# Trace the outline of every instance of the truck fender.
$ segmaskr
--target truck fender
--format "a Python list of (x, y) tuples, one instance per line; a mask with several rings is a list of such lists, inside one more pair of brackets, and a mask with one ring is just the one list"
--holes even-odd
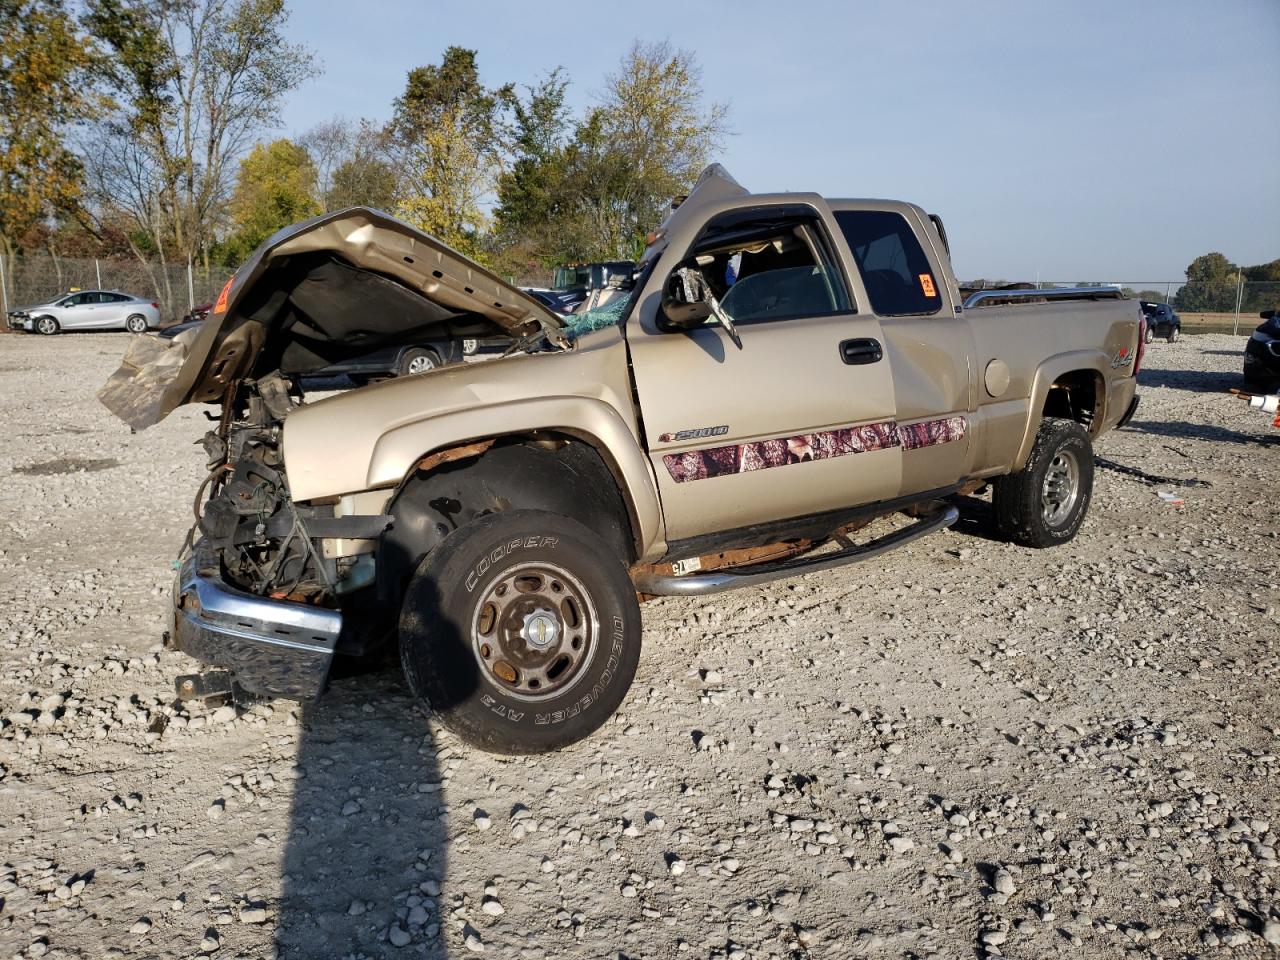
[(577, 438), (594, 448), (613, 474), (628, 510), (639, 560), (652, 559), (665, 551), (665, 530), (654, 476), (638, 441), (616, 410), (601, 400), (571, 397), (544, 397), (479, 407), (416, 421), (388, 430), (376, 441), (368, 469), (367, 488), (395, 486), (408, 476), (420, 460), (438, 450), (472, 442), (513, 435), (550, 432)]
[(1095, 434), (1105, 419), (1105, 407), (1107, 400), (1106, 381), (1110, 368), (1109, 358), (1099, 349), (1068, 352), (1052, 356), (1039, 365), (1033, 378), (1028, 407), (1028, 418), (1012, 469), (1016, 471), (1022, 469), (1029, 457), (1043, 418), (1043, 414), (1050, 389), (1060, 378), (1078, 371), (1089, 371), (1097, 377), (1097, 407), (1092, 427)]

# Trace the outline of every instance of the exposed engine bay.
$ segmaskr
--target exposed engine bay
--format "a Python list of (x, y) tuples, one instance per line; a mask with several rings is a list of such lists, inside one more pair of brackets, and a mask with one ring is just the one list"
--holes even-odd
[(274, 372), (259, 380), (242, 382), (240, 402), (226, 404), (217, 428), (208, 432), (201, 441), (208, 456), (209, 473), (197, 496), (193, 542), (198, 532), (221, 558), (223, 576), (237, 587), (255, 595), (312, 603), (333, 603), (337, 597), (372, 583), (372, 557), (367, 554), (326, 558), (320, 541), (333, 538), (370, 539), (378, 537), (392, 522), (389, 516), (335, 516), (333, 504), (299, 505), (291, 500), (282, 450), (284, 418), (304, 400), (299, 384)]

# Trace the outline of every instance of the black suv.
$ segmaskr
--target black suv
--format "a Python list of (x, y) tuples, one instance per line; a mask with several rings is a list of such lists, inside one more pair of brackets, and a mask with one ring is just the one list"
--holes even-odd
[(1169, 342), (1175, 342), (1180, 334), (1180, 316), (1167, 304), (1163, 304), (1146, 301), (1139, 301), (1144, 316), (1146, 320), (1146, 342), (1150, 343), (1156, 336), (1164, 337)]
[(1265, 322), (1258, 326), (1246, 343), (1243, 371), (1246, 386), (1256, 388), (1256, 392), (1268, 392), (1280, 385), (1280, 310), (1261, 311), (1260, 316)]

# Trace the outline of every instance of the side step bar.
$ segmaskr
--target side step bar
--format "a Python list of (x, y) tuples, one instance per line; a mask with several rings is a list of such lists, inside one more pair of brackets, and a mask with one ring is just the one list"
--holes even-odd
[(778, 579), (807, 574), (875, 557), (954, 524), (959, 519), (959, 509), (954, 505), (946, 505), (920, 519), (914, 524), (862, 545), (851, 545), (835, 552), (801, 557), (773, 563), (683, 575), (640, 573), (633, 578), (638, 593), (660, 596), (702, 596), (759, 584)]

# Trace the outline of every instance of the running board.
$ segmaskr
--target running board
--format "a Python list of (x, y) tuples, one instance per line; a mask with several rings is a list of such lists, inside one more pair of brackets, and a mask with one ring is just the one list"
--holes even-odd
[(773, 563), (683, 575), (668, 575), (645, 572), (635, 575), (634, 582), (638, 593), (656, 596), (702, 596), (790, 577), (816, 572), (875, 557), (954, 524), (959, 519), (959, 509), (953, 505), (946, 505), (909, 526), (862, 545), (853, 545), (832, 553), (813, 555)]

